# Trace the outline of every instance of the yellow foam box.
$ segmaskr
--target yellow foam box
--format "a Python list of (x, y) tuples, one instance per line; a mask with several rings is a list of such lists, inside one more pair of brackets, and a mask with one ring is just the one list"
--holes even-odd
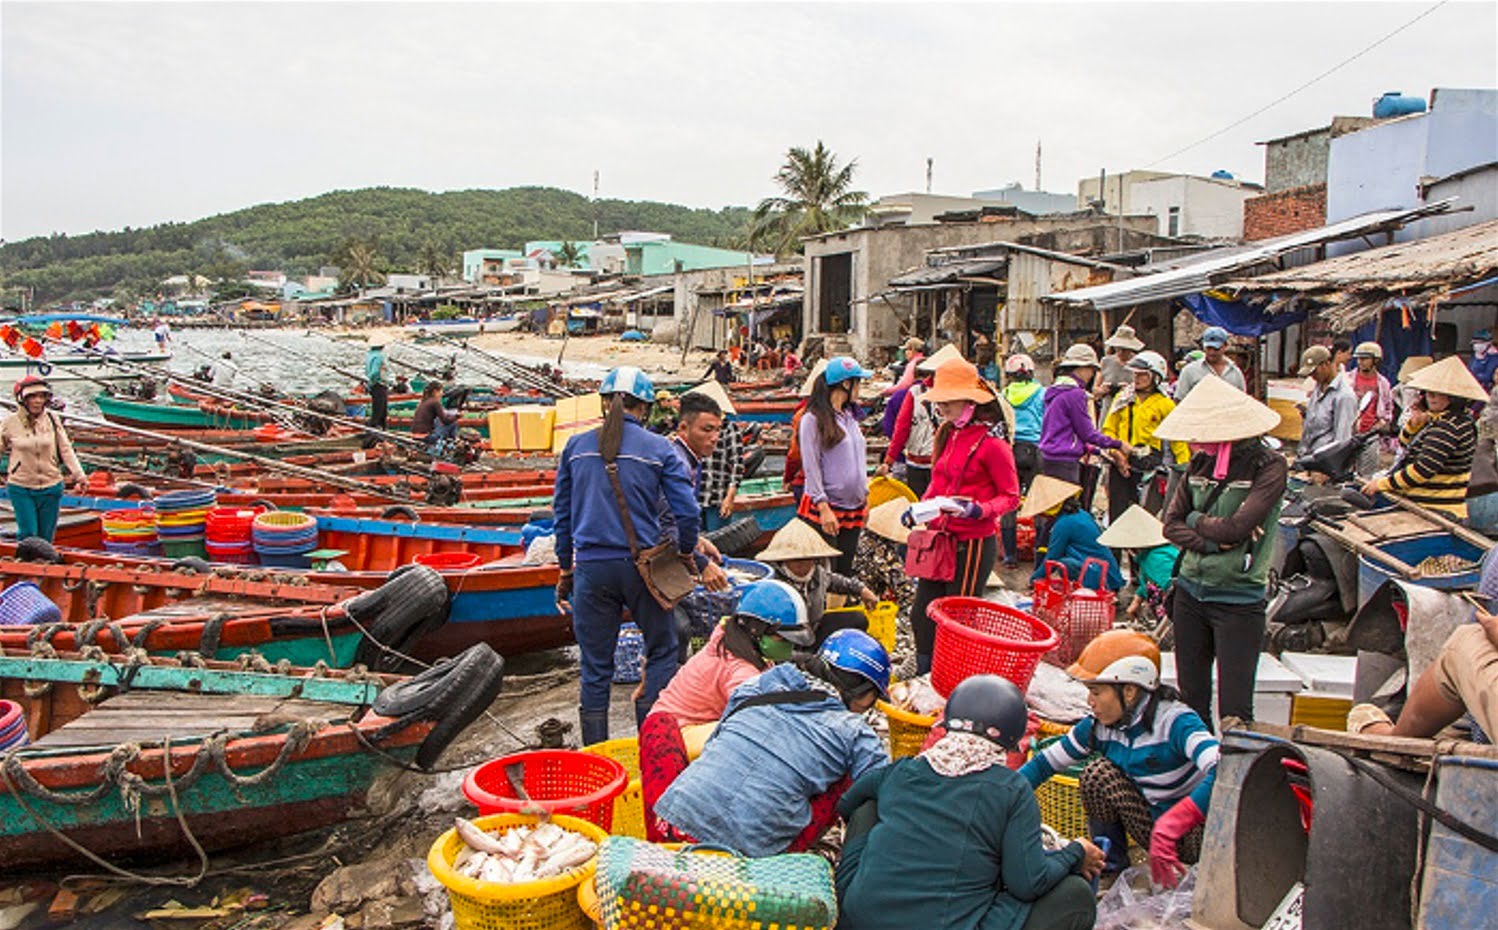
[(551, 449), (553, 453), (560, 453), (571, 436), (601, 427), (603, 418), (603, 409), (601, 395), (595, 393), (569, 398), (559, 399), (555, 405), (555, 418)]
[(551, 449), (556, 411), (552, 406), (530, 405), (518, 405), (492, 411), (487, 415), (491, 448), (496, 452), (519, 451), (545, 451)]

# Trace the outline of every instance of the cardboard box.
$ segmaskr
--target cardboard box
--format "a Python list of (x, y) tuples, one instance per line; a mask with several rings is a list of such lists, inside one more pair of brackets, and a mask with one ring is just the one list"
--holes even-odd
[(555, 417), (551, 449), (553, 453), (560, 453), (571, 436), (601, 427), (603, 419), (603, 410), (601, 394), (594, 393), (571, 398), (558, 399), (555, 406)]
[(523, 451), (545, 451), (551, 449), (556, 411), (554, 407), (537, 405), (517, 405), (491, 411), (488, 415), (489, 434), (491, 447), (495, 452)]

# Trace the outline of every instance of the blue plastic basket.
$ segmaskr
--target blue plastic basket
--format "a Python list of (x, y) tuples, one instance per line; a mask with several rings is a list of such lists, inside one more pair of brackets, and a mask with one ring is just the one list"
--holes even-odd
[(642, 678), (642, 660), (644, 656), (644, 646), (643, 633), (635, 623), (626, 623), (621, 626), (615, 650), (613, 682), (617, 684), (637, 684)]
[(158, 513), (169, 513), (208, 508), (216, 506), (217, 494), (212, 488), (204, 490), (184, 490), (168, 492), (157, 496), (153, 502)]
[(23, 581), (13, 584), (0, 593), (0, 625), (38, 625), (63, 621), (61, 610), (34, 582)]
[(274, 567), (294, 569), (305, 569), (310, 568), (310, 561), (303, 553), (312, 549), (297, 553), (275, 552), (268, 552), (257, 548), (256, 552), (261, 565), (265, 567)]
[(765, 563), (747, 559), (725, 558), (725, 566), (754, 574), (752, 581), (739, 583), (722, 592), (710, 592), (700, 586), (679, 602), (679, 607), (685, 611), (688, 621), (688, 635), (692, 638), (705, 638), (722, 617), (732, 614), (745, 587), (750, 583), (772, 577), (774, 568)]

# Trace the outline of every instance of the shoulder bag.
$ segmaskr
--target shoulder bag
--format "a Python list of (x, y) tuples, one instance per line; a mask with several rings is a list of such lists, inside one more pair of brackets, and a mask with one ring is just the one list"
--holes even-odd
[[(916, 579), (940, 582), (950, 582), (956, 577), (957, 549), (957, 539), (945, 527), (946, 519), (942, 518), (940, 527), (917, 528), (911, 531), (908, 538), (905, 565), (907, 574)], [(959, 476), (959, 483), (977, 450), (990, 437), (986, 434), (978, 439), (968, 453)]]
[(635, 525), (627, 505), (616, 461), (606, 461), (604, 466), (610, 482), (634, 563), (652, 597), (666, 610), (672, 610), (678, 602), (695, 589), (698, 582), (689, 566), (690, 554), (679, 554), (675, 540), (668, 540), (646, 549), (640, 548)]

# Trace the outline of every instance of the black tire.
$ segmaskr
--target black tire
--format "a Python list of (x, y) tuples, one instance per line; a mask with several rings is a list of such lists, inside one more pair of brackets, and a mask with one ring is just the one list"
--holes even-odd
[(367, 632), (356, 650), (355, 661), (375, 670), (393, 670), (400, 665), (400, 658), (385, 649), (405, 652), (409, 645), (446, 622), (450, 605), (448, 589), (440, 573), (428, 566), (410, 565), (398, 570), (379, 588), (356, 597), (345, 604), (345, 609)]
[(184, 571), (190, 573), (208, 574), (213, 570), (209, 562), (202, 558), (193, 556), (176, 559), (171, 565), (172, 571)]
[(119, 485), (115, 497), (124, 500), (129, 499), (152, 500), (152, 493), (146, 488), (135, 483), (128, 482)]
[(457, 657), (443, 657), (430, 667), (411, 677), (390, 686), (381, 691), (372, 704), (373, 711), (382, 716), (399, 719), (418, 714), (434, 703), (438, 695), (443, 691), (448, 674), (454, 670)]
[(754, 477), (763, 465), (766, 457), (766, 450), (761, 446), (753, 446), (746, 450), (743, 459), (743, 479), (747, 480)]
[(397, 516), (402, 516), (414, 523), (420, 521), (420, 514), (413, 508), (406, 505), (391, 505), (383, 509), (380, 515), (382, 519), (391, 519)]
[(748, 549), (763, 532), (754, 516), (748, 516), (716, 530), (711, 531), (703, 535), (716, 546), (723, 555), (728, 556), (735, 555)]
[(52, 543), (40, 537), (33, 536), (22, 539), (17, 543), (15, 556), (18, 561), (56, 564), (60, 564), (63, 560)]
[(528, 522), (535, 523), (547, 521), (554, 521), (555, 517), (554, 511), (548, 508), (531, 511), (528, 517)]
[(502, 690), (504, 660), (486, 644), (480, 643), (469, 648), (459, 658), (474, 657), (467, 665), (456, 668), (451, 676), (452, 683), (428, 712), (434, 715), (436, 724), (418, 749), (414, 764), (423, 769), (431, 768), (454, 739), (487, 710)]

